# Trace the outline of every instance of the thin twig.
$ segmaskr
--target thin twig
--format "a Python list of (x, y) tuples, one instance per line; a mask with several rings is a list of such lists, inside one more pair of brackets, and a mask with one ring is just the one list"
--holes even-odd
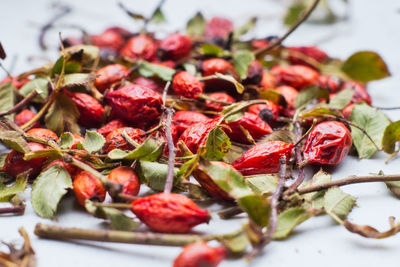
[(172, 191), (174, 174), (175, 151), (175, 148), (172, 136), (171, 130), (171, 126), (172, 118), (174, 113), (172, 109), (168, 108), (166, 108), (167, 118), (166, 117), (165, 130), (168, 147), (168, 171), (167, 175), (164, 189), (164, 193), (169, 193)]
[(258, 57), (262, 56), (272, 50), (278, 46), (292, 33), (307, 19), (316, 7), (318, 4), (320, 0), (314, 0), (312, 4), (289, 30), (281, 37), (277, 39), (265, 48), (261, 48), (255, 51), (255, 56)]
[(24, 107), (34, 98), (38, 95), (37, 91), (35, 90), (30, 93), (22, 100), (10, 109), (7, 111), (2, 112), (1, 111), (0, 116), (5, 116), (14, 113), (18, 111)]
[(17, 214), (19, 215), (24, 214), (25, 210), (25, 205), (19, 205), (17, 206), (16, 206), (0, 208), (0, 214)]

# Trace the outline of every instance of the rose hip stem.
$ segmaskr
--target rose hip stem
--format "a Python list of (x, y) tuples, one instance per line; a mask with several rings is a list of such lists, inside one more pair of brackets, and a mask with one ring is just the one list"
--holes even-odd
[(303, 14), (291, 28), (281, 37), (274, 42), (271, 43), (271, 44), (264, 48), (258, 49), (260, 50), (255, 51), (255, 56), (258, 57), (262, 56), (281, 44), (290, 34), (296, 30), (298, 26), (304, 22), (310, 15), (314, 10), (318, 4), (320, 0), (314, 0), (312, 4)]
[(36, 235), (42, 238), (55, 239), (73, 239), (97, 241), (122, 243), (137, 244), (159, 245), (166, 246), (181, 246), (200, 241), (216, 239), (216, 236), (207, 236), (180, 234), (169, 234), (146, 232), (132, 232), (126, 231), (104, 230), (95, 230), (75, 228), (68, 228), (38, 223), (35, 227), (34, 232)]
[(269, 244), (272, 239), (272, 237), (276, 230), (278, 222), (278, 210), (279, 200), (282, 194), (285, 182), (286, 174), (286, 157), (284, 156), (280, 158), (280, 167), (279, 174), (280, 178), (277, 186), (273, 194), (270, 202), (271, 210), (269, 224), (267, 232), (263, 237), (261, 242), (251, 251), (246, 255), (246, 260), (251, 260), (258, 255), (262, 251), (265, 246)]
[(25, 205), (17, 205), (19, 206), (14, 206), (10, 207), (0, 208), (0, 214), (13, 214), (22, 215), (25, 211)]

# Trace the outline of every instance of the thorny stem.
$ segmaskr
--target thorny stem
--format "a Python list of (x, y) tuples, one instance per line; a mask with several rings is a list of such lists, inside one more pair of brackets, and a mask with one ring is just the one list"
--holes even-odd
[(353, 184), (373, 182), (383, 182), (396, 181), (400, 181), (400, 174), (395, 174), (397, 175), (387, 175), (365, 176), (350, 176), (346, 178), (341, 179), (325, 183), (323, 183), (311, 186), (308, 186), (304, 188), (299, 188), (297, 189), (297, 193), (301, 194), (305, 194), (309, 193), (323, 190), (328, 189), (335, 186), (343, 186)]
[(37, 91), (35, 90), (30, 93), (22, 100), (10, 109), (7, 111), (2, 112), (1, 111), (0, 116), (2, 116), (8, 115), (14, 113), (18, 111), (24, 107), (34, 98), (38, 95)]
[(266, 54), (278, 46), (292, 33), (307, 19), (314, 10), (320, 1), (321, 0), (314, 0), (312, 4), (289, 30), (281, 37), (266, 47), (255, 51), (255, 55), (256, 57), (260, 57)]
[(286, 157), (284, 156), (280, 158), (280, 168), (279, 172), (280, 178), (277, 186), (273, 194), (270, 202), (271, 212), (270, 216), (269, 225), (267, 232), (263, 237), (262, 241), (250, 252), (246, 256), (246, 260), (251, 260), (258, 255), (262, 251), (265, 246), (271, 242), (272, 237), (276, 230), (278, 222), (278, 210), (279, 200), (282, 194), (285, 182), (286, 176)]
[(0, 214), (16, 214), (20, 215), (24, 214), (25, 210), (25, 205), (19, 205), (17, 206), (16, 206), (0, 208)]

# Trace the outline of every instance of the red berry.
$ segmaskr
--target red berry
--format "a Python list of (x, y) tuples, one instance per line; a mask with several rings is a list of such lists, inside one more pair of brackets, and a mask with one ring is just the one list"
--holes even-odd
[[(21, 126), (30, 121), (36, 114), (28, 109), (25, 109), (16, 115), (14, 120), (17, 125), (20, 126)], [(33, 128), (38, 128), (40, 127), (40, 123), (38, 120), (33, 126)]]
[(125, 45), (120, 51), (120, 55), (132, 61), (143, 60), (151, 61), (155, 58), (157, 47), (154, 41), (150, 38), (144, 35), (138, 35), (129, 39)]
[(133, 169), (127, 166), (119, 166), (111, 171), (108, 176), (109, 180), (118, 184), (122, 185), (122, 193), (128, 195), (133, 196), (137, 196), (140, 190), (140, 182), (139, 178)]
[(229, 35), (234, 29), (233, 23), (228, 19), (219, 17), (215, 17), (208, 21), (207, 23), (204, 35), (205, 35), (206, 39), (207, 39), (214, 42), (218, 44), (220, 44), (222, 40), (226, 40), (227, 39)]
[(242, 129), (246, 129), (255, 141), (266, 135), (272, 132), (271, 127), (258, 116), (252, 113), (246, 112), (240, 119), (232, 122), (227, 123), (227, 126), (229, 126), (230, 130), (228, 129), (225, 130), (229, 137), (234, 141), (245, 143), (250, 143), (246, 136)]
[(145, 132), (139, 129), (137, 129), (129, 127), (122, 127), (124, 128), (119, 128), (109, 133), (106, 138), (106, 142), (103, 149), (104, 152), (107, 153), (116, 148), (123, 150), (130, 150), (135, 148), (130, 145), (130, 144), (126, 142), (122, 135), (124, 131), (128, 134), (129, 137), (138, 143), (142, 143), (143, 142), (143, 138), (142, 137), (145, 133)]
[(315, 70), (309, 67), (301, 65), (294, 65), (290, 66), (276, 66), (271, 69), (271, 73), (274, 75), (278, 82), (283, 84), (291, 86), (299, 90), (311, 85), (318, 83), (318, 79), (319, 75)]
[(341, 90), (349, 89), (349, 88), (354, 90), (354, 93), (352, 98), (351, 103), (356, 103), (365, 102), (369, 105), (373, 104), (372, 103), (372, 101), (371, 97), (364, 86), (360, 83), (353, 81), (347, 81), (342, 85)]
[(36, 137), (39, 137), (48, 139), (52, 139), (56, 141), (58, 140), (57, 134), (52, 131), (48, 129), (42, 128), (33, 128), (28, 131), (27, 130), (27, 134), (29, 134)]
[(174, 115), (172, 119), (172, 124), (174, 128), (174, 140), (177, 140), (182, 133), (189, 127), (197, 123), (204, 123), (210, 121), (210, 118), (209, 118), (201, 113), (193, 111), (177, 111)]
[[(300, 53), (317, 61), (321, 63), (327, 60), (329, 57), (326, 53), (315, 46), (299, 46), (297, 47), (288, 47), (289, 51), (292, 51)], [(309, 64), (303, 60), (297, 57), (293, 56), (289, 56), (289, 61), (294, 65), (305, 65), (311, 67), (313, 66)]]
[(253, 105), (249, 107), (248, 112), (256, 115), (259, 116), (261, 111), (266, 109), (271, 111), (272, 116), (272, 120), (276, 119), (279, 115), (280, 109), (278, 105), (270, 101), (266, 101), (269, 103), (265, 104), (259, 104)]
[[(217, 100), (222, 101), (229, 103), (234, 103), (235, 101), (235, 99), (231, 96), (226, 93), (222, 92), (215, 92), (217, 93), (212, 93), (208, 95), (209, 97)], [(206, 108), (211, 110), (218, 111), (218, 112), (223, 110), (223, 107), (227, 105), (221, 103), (215, 102), (211, 100), (206, 100), (205, 102)]]
[(203, 92), (203, 84), (194, 76), (188, 72), (184, 71), (181, 71), (174, 76), (172, 84), (172, 87), (175, 93), (176, 93), (180, 96), (187, 97), (185, 98), (195, 99), (199, 97)]
[(80, 172), (80, 169), (75, 166), (71, 164), (67, 163), (60, 159), (59, 159), (52, 161), (45, 169), (45, 170), (50, 168), (51, 167), (55, 165), (57, 165), (64, 169), (68, 172), (72, 179), (73, 178), (74, 178), (77, 173)]
[(184, 247), (182, 251), (179, 255), (174, 262), (173, 267), (217, 267), (220, 262), (225, 259), (226, 255), (226, 250), (223, 246), (217, 247), (213, 247), (209, 246), (204, 242), (199, 242), (197, 243), (190, 244)]
[(85, 206), (85, 200), (94, 200), (97, 202), (104, 202), (106, 195), (106, 191), (101, 182), (95, 177), (87, 171), (81, 171), (74, 177), (73, 188), (76, 197), (78, 202), (81, 206)]
[[(214, 74), (219, 73), (227, 75), (232, 75), (230, 76), (234, 77), (237, 81), (239, 78), (235, 69), (229, 62), (223, 59), (217, 58), (214, 58), (203, 61), (201, 67), (203, 77), (204, 76), (209, 76)], [(230, 82), (225, 80), (219, 79), (211, 79), (205, 81), (205, 83), (207, 90), (216, 91), (235, 91), (235, 86)]]
[(346, 106), (342, 111), (344, 118), (349, 119), (350, 119), (351, 115), (353, 109), (355, 104), (350, 104)]
[(75, 104), (78, 109), (80, 114), (79, 118), (78, 123), (82, 126), (90, 128), (99, 126), (103, 120), (104, 108), (96, 99), (89, 95), (84, 93), (72, 93), (65, 90), (66, 95), (70, 97)]
[(11, 81), (13, 86), (18, 89), (19, 89), (23, 86), (28, 82), (31, 80), (28, 77), (18, 80), (17, 77), (13, 77), (12, 79), (9, 77), (7, 77), (0, 81), (0, 84), (3, 84)]
[(130, 72), (125, 66), (118, 64), (112, 64), (104, 67), (98, 70), (96, 73), (97, 76), (94, 83), (95, 87), (101, 92), (103, 93), (106, 89), (109, 89), (112, 85), (117, 83), (124, 79), (125, 79), (129, 76)]
[(90, 36), (91, 43), (96, 46), (97, 46), (102, 49), (108, 49), (112, 50), (116, 52), (122, 47), (125, 41), (123, 37), (118, 32), (111, 30), (107, 30), (102, 33), (98, 35), (94, 35)]
[(295, 108), (294, 102), (298, 94), (298, 91), (294, 88), (290, 86), (280, 86), (274, 89), (283, 96), (286, 101), (288, 105), (287, 108), (290, 110), (294, 110)]
[(192, 47), (192, 42), (188, 36), (182, 35), (178, 33), (175, 33), (170, 35), (166, 38), (160, 42), (158, 52), (160, 56), (160, 58), (165, 59), (178, 60), (187, 56), (190, 54)]
[(262, 64), (258, 61), (257, 60), (253, 60), (250, 64), (248, 68), (247, 77), (241, 82), (244, 84), (258, 84), (262, 81), (263, 77), (263, 73), (264, 73)]
[(134, 80), (133, 84), (140, 85), (144, 87), (148, 88), (158, 93), (162, 93), (164, 88), (164, 85), (162, 81), (156, 80), (151, 79), (143, 77), (139, 77)]
[(275, 88), (276, 84), (277, 84), (277, 80), (276, 80), (275, 76), (270, 73), (264, 72), (262, 78), (261, 82), (260, 83), (260, 87), (261, 85), (262, 89), (267, 90)]
[(97, 132), (101, 134), (105, 137), (111, 132), (119, 128), (125, 127), (127, 126), (122, 120), (116, 119), (109, 122), (105, 125), (97, 130)]
[(340, 86), (340, 80), (337, 78), (332, 76), (324, 75), (320, 75), (318, 79), (318, 86), (320, 86), (322, 88), (329, 90), (329, 92), (334, 93), (338, 91)]

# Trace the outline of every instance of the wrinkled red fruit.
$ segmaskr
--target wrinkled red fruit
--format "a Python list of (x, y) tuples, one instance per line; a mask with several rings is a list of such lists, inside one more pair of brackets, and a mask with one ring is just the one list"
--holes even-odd
[[(326, 53), (315, 46), (300, 46), (296, 47), (288, 47), (289, 51), (297, 52), (305, 55), (306, 56), (311, 58), (321, 63), (328, 59), (329, 57)], [(313, 67), (312, 66), (303, 60), (297, 57), (293, 56), (289, 56), (289, 61), (294, 65), (305, 65), (311, 67)]]
[(206, 141), (208, 134), (217, 124), (220, 119), (221, 118), (216, 118), (205, 122), (197, 123), (187, 128), (182, 134), (178, 140), (178, 143), (181, 139), (182, 140), (191, 152), (196, 153), (200, 145), (204, 145)]
[(60, 159), (58, 159), (53, 161), (44, 169), (48, 169), (51, 167), (55, 165), (57, 165), (64, 169), (68, 172), (72, 179), (73, 178), (74, 178), (77, 173), (81, 171), (79, 168), (71, 164), (67, 163)]
[(182, 35), (178, 33), (173, 33), (159, 43), (158, 54), (160, 58), (164, 60), (168, 59), (173, 60), (178, 60), (187, 56), (190, 54), (192, 47), (192, 42), (188, 36)]
[(231, 140), (243, 143), (249, 143), (249, 141), (242, 129), (246, 129), (254, 140), (258, 140), (259, 139), (267, 134), (271, 133), (272, 131), (271, 127), (258, 116), (252, 113), (246, 112), (240, 119), (232, 122), (227, 123), (230, 129), (224, 129), (227, 134)]
[(125, 127), (127, 126), (122, 120), (116, 119), (109, 122), (102, 127), (97, 130), (98, 134), (99, 133), (105, 137), (110, 133), (115, 130), (119, 128)]
[(136, 78), (133, 83), (134, 84), (143, 86), (152, 90), (158, 93), (162, 93), (164, 88), (164, 83), (163, 85), (162, 81), (157, 81), (152, 79), (146, 78), (141, 76), (141, 77)]
[(120, 55), (132, 61), (136, 61), (141, 59), (149, 61), (151, 61), (155, 58), (157, 47), (154, 41), (150, 38), (144, 35), (138, 35), (129, 39), (127, 42), (120, 51)]
[(106, 101), (110, 104), (115, 115), (120, 118), (141, 128), (155, 123), (159, 118), (161, 114), (162, 103), (162, 99), (160, 95), (148, 88), (138, 85), (128, 84), (115, 91), (111, 92), (106, 95)]
[(122, 185), (122, 193), (128, 195), (133, 196), (137, 196), (140, 190), (140, 182), (139, 178), (133, 169), (127, 166), (119, 166), (111, 171), (108, 176), (109, 180), (118, 184)]
[(342, 111), (344, 118), (349, 119), (350, 119), (351, 115), (353, 109), (355, 104), (350, 104), (346, 106)]
[(332, 76), (324, 75), (320, 75), (318, 79), (318, 86), (320, 86), (322, 88), (326, 89), (331, 93), (335, 93), (339, 90), (340, 84), (340, 80), (337, 78)]
[[(27, 109), (25, 109), (16, 115), (14, 120), (17, 125), (20, 126), (21, 126), (30, 121), (36, 114), (33, 112)], [(40, 123), (38, 120), (33, 126), (33, 128), (38, 128), (40, 127)]]
[(90, 200), (98, 202), (104, 202), (106, 195), (106, 191), (101, 182), (95, 177), (86, 171), (80, 171), (74, 178), (73, 185), (73, 189), (78, 202), (81, 206), (85, 206), (85, 201)]
[(174, 76), (172, 83), (172, 87), (175, 93), (179, 95), (180, 96), (192, 99), (196, 99), (203, 93), (203, 89), (204, 87), (202, 82), (197, 78), (188, 72), (184, 71), (181, 71)]
[(290, 86), (280, 86), (275, 88), (275, 90), (283, 96), (286, 101), (288, 105), (287, 108), (290, 110), (294, 110), (295, 108), (294, 102), (298, 94), (298, 91), (294, 88)]
[(271, 73), (274, 75), (278, 82), (282, 84), (291, 86), (299, 90), (311, 85), (317, 84), (319, 75), (315, 70), (309, 67), (301, 65), (293, 65), (291, 66), (276, 66), (271, 69)]
[(277, 84), (277, 80), (276, 80), (275, 76), (270, 73), (268, 73), (264, 72), (263, 75), (262, 79), (259, 85), (263, 88), (261, 89), (267, 90), (275, 88), (276, 84)]
[(7, 77), (0, 81), (0, 85), (11, 81), (13, 86), (18, 89), (19, 89), (28, 82), (31, 80), (28, 77), (18, 80), (17, 77), (13, 77), (12, 79), (9, 77)]
[(280, 141), (270, 141), (262, 144), (258, 144), (254, 146), (248, 150), (241, 156), (235, 161), (232, 164), (233, 167), (244, 175), (252, 175), (259, 174), (276, 173), (279, 171), (280, 165), (279, 161), (282, 156), (286, 156), (287, 161), (291, 156), (293, 145)]
[[(217, 58), (214, 58), (203, 61), (201, 65), (202, 76), (209, 76), (214, 74), (219, 73), (232, 76), (237, 80), (239, 78), (235, 69), (229, 62), (223, 59)], [(211, 79), (205, 81), (205, 85), (207, 90), (216, 91), (230, 91), (235, 90), (235, 86), (230, 82), (225, 80), (219, 79)]]
[(29, 134), (33, 136), (38, 137), (49, 139), (52, 139), (56, 141), (58, 140), (57, 134), (52, 131), (48, 129), (42, 128), (33, 128), (28, 131), (27, 130), (27, 134)]
[(119, 128), (109, 133), (106, 138), (106, 142), (103, 149), (104, 152), (107, 153), (116, 148), (123, 150), (130, 150), (135, 148), (124, 140), (122, 133), (125, 131), (130, 138), (134, 141), (138, 143), (142, 143), (143, 142), (143, 138), (141, 137), (146, 133), (140, 129), (137, 129), (129, 127), (122, 127), (124, 128)]
[(342, 84), (341, 90), (349, 89), (349, 88), (354, 90), (354, 93), (352, 98), (351, 103), (356, 103), (365, 102), (369, 105), (373, 104), (372, 103), (372, 101), (371, 97), (364, 86), (360, 83), (353, 81), (348, 81)]
[[(264, 121), (269, 122), (267, 121), (275, 120), (279, 115), (280, 109), (278, 105), (270, 101), (266, 101), (269, 103), (265, 104), (259, 104), (253, 105), (249, 107), (248, 112), (256, 115), (263, 119)], [(263, 110), (269, 110), (269, 112), (267, 112), (263, 111), (263, 115), (259, 113)], [(270, 117), (265, 117), (269, 114), (266, 113), (270, 113)]]
[(213, 247), (209, 246), (204, 242), (199, 242), (197, 243), (190, 244), (184, 247), (182, 251), (179, 255), (174, 262), (173, 267), (217, 267), (220, 262), (225, 259), (226, 255), (226, 250), (223, 246), (217, 247)]
[(316, 163), (326, 165), (334, 165), (338, 164), (347, 156), (352, 144), (352, 137), (350, 132), (348, 129), (343, 123), (335, 121), (328, 121), (317, 124), (308, 136), (304, 151), (304, 159), (311, 163)]
[(248, 68), (247, 77), (241, 82), (244, 84), (258, 84), (262, 81), (263, 77), (263, 68), (262, 64), (258, 61), (257, 60), (253, 60), (250, 64)]
[[(231, 96), (229, 94), (222, 92), (215, 92), (217, 93), (212, 93), (208, 95), (210, 98), (229, 103), (234, 103), (235, 101), (235, 99)], [(226, 106), (226, 105), (222, 103), (218, 103), (211, 100), (206, 100), (205, 103), (206, 108), (210, 110), (217, 111), (219, 112), (222, 111), (224, 106)]]
[(201, 113), (193, 111), (177, 111), (174, 115), (172, 119), (172, 124), (174, 128), (175, 132), (174, 140), (177, 140), (186, 129), (191, 126), (197, 123), (205, 123), (211, 120), (209, 118)]
[(207, 22), (204, 35), (206, 39), (212, 42), (217, 44), (222, 45), (229, 35), (234, 29), (233, 23), (228, 19), (219, 17), (214, 17), (209, 21)]
[(113, 65), (108, 65), (98, 70), (96, 73), (97, 76), (94, 83), (95, 87), (101, 92), (103, 93), (106, 89), (108, 89), (114, 84), (119, 82), (123, 79), (125, 79), (129, 76), (130, 72), (125, 66), (118, 64), (111, 64)]
[(94, 35), (90, 36), (91, 43), (96, 46), (97, 46), (102, 49), (109, 49), (118, 52), (120, 48), (124, 45), (125, 40), (121, 34), (115, 31), (109, 29), (107, 30), (106, 30), (102, 33), (98, 35)]
[[(23, 160), (24, 154), (14, 150), (12, 150), (6, 157), (3, 169), (6, 173), (10, 175), (15, 177), (20, 174), (24, 172), (29, 171), (29, 177), (32, 178), (39, 174), (43, 165), (47, 159), (46, 157), (41, 157), (32, 159), (27, 161)], [(36, 143), (31, 143), (31, 142), (27, 144), (31, 151), (36, 151), (46, 149), (43, 145)]]
[(90, 128), (94, 127), (98, 127), (101, 123), (103, 119), (104, 109), (103, 107), (96, 99), (89, 95), (84, 93), (72, 93), (65, 90), (65, 94), (70, 97), (75, 104), (80, 114), (78, 121), (79, 124), (84, 127)]
[(185, 196), (173, 193), (159, 193), (138, 199), (132, 202), (132, 210), (138, 218), (150, 228), (155, 231), (167, 233), (187, 233), (195, 226), (202, 223), (207, 223), (210, 218), (208, 211), (200, 209), (192, 200)]

